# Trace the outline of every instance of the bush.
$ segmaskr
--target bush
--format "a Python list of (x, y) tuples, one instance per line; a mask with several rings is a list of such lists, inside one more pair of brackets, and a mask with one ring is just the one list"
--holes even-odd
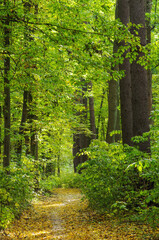
[(156, 158), (150, 158), (150, 156), (146, 154), (141, 152), (135, 148), (129, 147), (127, 146), (123, 147), (122, 144), (109, 144), (95, 140), (90, 146), (87, 150), (87, 154), (90, 159), (79, 167), (82, 169), (81, 180), (81, 188), (83, 192), (88, 199), (91, 206), (101, 211), (114, 211), (114, 213), (122, 211), (134, 211), (140, 212), (145, 211), (145, 209), (151, 202), (157, 206), (158, 204), (158, 179), (158, 170), (159, 164)]
[(60, 177), (56, 176), (49, 176), (47, 179), (43, 180), (40, 181), (40, 188), (41, 188), (43, 192), (49, 192), (55, 188), (78, 188), (80, 184), (80, 178), (79, 174), (69, 173), (64, 173), (63, 175), (62, 173)]
[(30, 174), (28, 170), (24, 164), (22, 164), (19, 167), (12, 163), (9, 170), (9, 174), (6, 170), (0, 168), (0, 228), (6, 228), (9, 224), (14, 218), (19, 216), (24, 209), (29, 205), (33, 195), (33, 175)]

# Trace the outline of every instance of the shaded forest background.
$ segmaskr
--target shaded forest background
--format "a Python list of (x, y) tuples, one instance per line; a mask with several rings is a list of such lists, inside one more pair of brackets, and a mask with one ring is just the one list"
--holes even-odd
[(135, 0), (129, 2), (125, 0), (110, 0), (105, 3), (99, 0), (93, 1), (71, 1), (67, 0), (59, 1), (18, 1), (4, 0), (0, 5), (0, 24), (1, 28), (0, 37), (0, 71), (0, 162), (0, 209), (0, 227), (4, 228), (29, 205), (32, 198), (37, 191), (48, 191), (54, 187), (80, 187), (92, 206), (101, 211), (128, 212), (137, 212), (137, 218), (153, 224), (158, 224), (159, 189), (158, 172), (159, 132), (158, 128), (159, 122), (158, 112), (159, 108), (158, 86), (159, 70), (159, 40), (158, 36), (159, 12), (157, 0), (142, 0), (140, 4)]

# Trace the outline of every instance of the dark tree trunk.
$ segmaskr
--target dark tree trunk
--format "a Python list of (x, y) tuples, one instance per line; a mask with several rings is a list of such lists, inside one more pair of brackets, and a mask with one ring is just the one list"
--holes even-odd
[(80, 156), (78, 156), (78, 154), (80, 151), (81, 146), (80, 145), (80, 134), (78, 133), (74, 133), (73, 136), (73, 152), (74, 162), (73, 160), (74, 164), (74, 172), (77, 172), (77, 166), (79, 165), (80, 161)]
[[(124, 71), (125, 75), (120, 81), (120, 94), (121, 114), (122, 132), (122, 136), (123, 144), (133, 145), (131, 139), (133, 135), (132, 108), (132, 103), (131, 84), (130, 66), (129, 59), (125, 57), (127, 53), (126, 51), (123, 55), (124, 59), (123, 63), (119, 65), (119, 69), (120, 71)], [(129, 22), (129, 6), (128, 1), (130, 0), (117, 0), (118, 4), (117, 3), (118, 12), (118, 16), (121, 22), (126, 26)], [(123, 41), (119, 43), (119, 47), (121, 48), (125, 46), (125, 42)]]
[[(102, 93), (100, 106), (98, 116), (97, 131), (97, 138), (99, 138), (99, 134), (101, 121), (101, 116), (103, 104), (105, 96), (106, 91), (107, 90), (103, 88), (103, 92)], [(105, 136), (104, 139), (105, 141)]]
[(59, 152), (57, 160), (57, 174), (59, 178), (61, 173), (60, 166), (60, 152)]
[[(85, 163), (83, 162), (87, 161), (87, 155), (85, 154), (81, 154), (82, 150), (88, 147), (90, 143), (91, 137), (86, 134), (85, 129), (85, 125), (86, 125), (88, 120), (87, 117), (87, 97), (85, 96), (87, 89), (87, 84), (83, 78), (82, 83), (83, 84), (82, 91), (82, 96), (78, 96), (78, 98), (77, 102), (83, 105), (83, 109), (84, 108), (82, 112), (78, 112), (77, 115), (80, 119), (81, 127), (80, 127), (76, 129), (76, 133), (74, 133), (73, 138), (74, 143), (73, 146), (74, 167), (74, 171), (77, 172), (77, 166), (81, 163)], [(80, 174), (80, 171), (79, 172)]]
[[(117, 115), (116, 126), (116, 130), (119, 132), (115, 134), (115, 142), (117, 142), (121, 141), (121, 112), (117, 107)], [(117, 97), (117, 106), (120, 106), (120, 93), (119, 93)], [(119, 84), (119, 81), (118, 84), (118, 92), (120, 92)]]
[(35, 113), (34, 114), (35, 108), (35, 104), (34, 106), (32, 93), (30, 90), (28, 93), (28, 104), (29, 108), (28, 115), (28, 119), (30, 126), (30, 154), (35, 158), (33, 159), (38, 160), (38, 139), (37, 132), (34, 121), (37, 120), (37, 117)]
[[(107, 129), (106, 142), (109, 143), (114, 143), (115, 141), (115, 134), (112, 135), (111, 133), (116, 130), (117, 119), (117, 115), (118, 99), (118, 84), (117, 80), (113, 79), (113, 76), (112, 78), (109, 82), (108, 93), (108, 124)], [(114, 42), (113, 53), (116, 53), (118, 49), (117, 41), (115, 40)], [(112, 67), (112, 71), (118, 71), (118, 65), (114, 66), (116, 67)]]
[[(151, 113), (152, 107), (152, 74), (150, 69), (147, 70), (148, 86), (148, 91), (149, 107), (149, 114)], [(151, 43), (151, 21), (150, 16), (149, 16), (146, 18), (146, 22), (147, 36), (147, 44)], [(146, 12), (149, 14), (151, 13), (152, 4), (152, 0), (145, 0), (146, 2)]]
[[(148, 104), (149, 106), (148, 89), (148, 85), (147, 72), (144, 67), (137, 63), (137, 60), (144, 55), (144, 54), (139, 51), (139, 48), (138, 51), (138, 56), (136, 60), (131, 65), (131, 71), (132, 93), (132, 99), (133, 121), (133, 136), (142, 136), (144, 132), (149, 132), (149, 109)], [(144, 25), (139, 30), (135, 29), (137, 32), (138, 30), (138, 36), (140, 37), (141, 45), (144, 46), (146, 45), (146, 38), (145, 17), (145, 0), (130, 0), (130, 21), (134, 24), (140, 24)], [(150, 140), (146, 140), (144, 143), (140, 142), (138, 145), (140, 150), (146, 152), (150, 152)], [(134, 29), (132, 28), (132, 33), (135, 35)]]
[[(4, 150), (3, 165), (4, 167), (8, 167), (10, 164), (10, 74), (9, 76), (10, 68), (10, 60), (9, 53), (8, 49), (10, 45), (10, 18), (7, 12), (4, 23), (5, 24), (4, 29), (4, 47), (5, 51), (4, 58), (4, 104), (3, 108), (4, 114)], [(8, 10), (9, 12), (8, 5), (9, 4), (7, 0), (4, 0), (4, 5), (8, 13)]]
[(2, 107), (0, 104), (0, 163), (1, 165), (2, 153)]
[[(91, 138), (92, 139), (96, 139), (96, 132), (95, 119), (94, 104), (94, 97), (92, 96), (90, 97), (89, 98), (89, 105), (90, 119), (90, 129), (92, 133)], [(91, 93), (92, 89), (92, 82), (90, 82), (89, 85), (89, 90)]]
[[(84, 85), (83, 83), (82, 93), (81, 104), (82, 104), (84, 109), (81, 114), (81, 123), (83, 126), (81, 130), (80, 137), (80, 151), (81, 151), (89, 146), (91, 140), (91, 136), (88, 136), (86, 133), (85, 129), (85, 125), (87, 125), (88, 119), (88, 113), (87, 115), (88, 107), (88, 100), (86, 96), (85, 95), (88, 89), (87, 90), (88, 85), (84, 79), (83, 81)], [(88, 159), (86, 154), (81, 154), (79, 160), (80, 158), (80, 163), (84, 163)]]
[[(111, 143), (117, 142), (115, 141), (118, 140), (118, 136), (120, 138), (118, 134), (116, 136), (116, 133), (112, 134), (111, 133), (119, 128), (120, 128), (120, 120), (118, 107), (119, 105), (119, 84), (117, 79), (113, 79), (113, 76), (112, 78), (109, 82), (108, 102), (108, 125), (107, 129), (106, 142)], [(118, 42), (115, 38), (113, 48), (113, 54), (117, 53), (118, 49)], [(118, 0), (116, 3), (115, 19), (118, 19)], [(119, 69), (119, 65), (117, 64), (114, 66), (112, 66), (112, 71), (118, 71)]]
[[(28, 109), (27, 110), (27, 118), (26, 122), (30, 123), (29, 124), (29, 128), (25, 130), (27, 131), (25, 132), (29, 132), (30, 129), (30, 137), (29, 134), (25, 134), (25, 140), (26, 150), (26, 154), (31, 154), (34, 158), (34, 159), (38, 160), (38, 140), (37, 133), (34, 120), (37, 120), (37, 117), (34, 112), (35, 112), (35, 105), (33, 102), (33, 96), (31, 88), (32, 88), (31, 85), (30, 87), (27, 91), (27, 102), (26, 104)], [(27, 15), (30, 11), (30, 10), (33, 5), (34, 4), (30, 1), (25, 1), (23, 7), (24, 5), (25, 21), (26, 19), (25, 26), (25, 31), (24, 36), (26, 43), (26, 47), (28, 47), (30, 43), (34, 41), (34, 39), (31, 35), (32, 31), (33, 32), (28, 25), (27, 20), (28, 22), (28, 18)], [(27, 68), (26, 66), (27, 76), (30, 81), (30, 85), (31, 83), (31, 79), (33, 78), (30, 73), (30, 69), (32, 68), (31, 59), (32, 61), (32, 56), (29, 56), (26, 62)], [(35, 13), (34, 11), (35, 15), (38, 13), (38, 4), (34, 5)]]
[(23, 97), (23, 106), (22, 113), (21, 124), (19, 130), (20, 139), (17, 144), (17, 155), (19, 161), (21, 159), (22, 149), (23, 141), (22, 139), (25, 134), (25, 124), (27, 120), (28, 116), (28, 91), (26, 90), (24, 90)]

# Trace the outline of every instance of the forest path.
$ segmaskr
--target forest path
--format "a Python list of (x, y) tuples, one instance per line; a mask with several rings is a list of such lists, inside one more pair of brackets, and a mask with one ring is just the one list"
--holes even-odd
[(42, 240), (52, 240), (56, 239), (67, 240), (102, 240), (106, 239), (111, 240), (121, 240), (119, 239), (128, 240), (133, 239), (137, 240), (152, 239), (159, 239), (155, 237), (153, 229), (149, 228), (145, 225), (138, 225), (134, 223), (130, 222), (120, 222), (115, 218), (111, 216), (103, 216), (99, 215), (95, 212), (89, 209), (86, 201), (82, 201), (82, 195), (78, 189), (55, 189), (50, 197), (43, 196), (39, 198), (33, 202), (33, 207), (28, 211), (24, 212), (19, 220), (16, 220), (12, 226), (3, 232), (3, 236), (0, 237), (1, 240), (20, 240), (24, 239), (29, 240), (35, 239)]

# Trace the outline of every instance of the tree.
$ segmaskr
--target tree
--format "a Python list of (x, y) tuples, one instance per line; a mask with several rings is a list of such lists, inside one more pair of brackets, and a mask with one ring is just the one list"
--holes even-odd
[[(121, 113), (122, 133), (122, 138), (123, 144), (125, 144), (132, 145), (132, 141), (131, 139), (133, 135), (133, 131), (132, 106), (132, 99), (131, 84), (130, 65), (129, 59), (126, 57), (127, 51), (126, 49), (122, 55), (123, 59), (123, 63), (119, 63), (119, 70), (124, 72), (123, 76), (120, 80), (120, 95)], [(129, 7), (128, 0), (118, 0), (117, 3), (118, 12), (118, 16), (123, 25), (126, 27), (129, 22)], [(126, 43), (123, 40), (119, 42), (119, 47), (124, 49)]]
[[(152, 5), (152, 0), (146, 0), (146, 12), (148, 15), (146, 17), (146, 21), (147, 37), (147, 42), (145, 43), (150, 44), (151, 42), (151, 20), (150, 16)], [(149, 67), (147, 71), (148, 85), (148, 91), (149, 107), (149, 114), (151, 114), (152, 106), (152, 73), (150, 67)]]
[(10, 164), (10, 40), (11, 30), (10, 21), (10, 17), (9, 12), (10, 14), (10, 7), (9, 9), (10, 3), (8, 0), (4, 0), (5, 15), (3, 24), (4, 41), (3, 39), (4, 45), (4, 53), (3, 51), (4, 57), (4, 104), (3, 108), (4, 118), (4, 148), (3, 165), (4, 167), (8, 167)]
[(82, 163), (84, 163), (88, 159), (86, 154), (82, 154), (82, 150), (83, 150), (88, 147), (90, 141), (88, 134), (86, 134), (86, 129), (88, 117), (88, 110), (87, 103), (88, 105), (88, 100), (86, 96), (87, 88), (88, 85), (84, 78), (81, 81), (83, 86), (82, 87), (82, 92), (78, 93), (81, 95), (78, 95), (78, 104), (81, 104), (82, 109), (80, 109), (80, 111), (76, 113), (79, 118), (79, 122), (80, 120), (79, 127), (74, 131), (76, 131), (73, 135), (73, 142), (74, 140), (73, 147), (74, 166), (74, 170), (76, 173), (77, 169), (77, 166)]
[[(149, 101), (148, 96), (148, 85), (147, 72), (145, 68), (138, 62), (144, 55), (144, 54), (138, 45), (137, 50), (137, 57), (135, 61), (131, 64), (131, 71), (132, 93), (132, 103), (133, 125), (133, 136), (142, 136), (144, 133), (149, 132), (149, 109), (148, 105)], [(141, 47), (142, 49), (146, 44), (146, 38), (145, 17), (145, 0), (137, 1), (139, 0), (130, 0), (130, 20), (133, 25), (132, 26), (132, 34), (136, 35), (135, 31), (136, 32), (140, 39)], [(147, 139), (145, 141), (138, 144), (141, 151), (150, 152), (150, 141), (151, 140)], [(143, 25), (138, 29), (136, 27), (134, 26), (139, 24)]]
[[(112, 132), (116, 130), (120, 130), (116, 128), (119, 128), (120, 124), (120, 116), (118, 119), (119, 113), (118, 107), (119, 105), (119, 89), (118, 78), (115, 79), (115, 74), (113, 74), (114, 72), (118, 72), (119, 68), (119, 67), (118, 63), (112, 63), (111, 69), (112, 73), (112, 75), (110, 81), (109, 79), (108, 88), (108, 122), (107, 129), (106, 142), (110, 143), (114, 143), (116, 140), (116, 134)], [(113, 45), (113, 55), (115, 55), (118, 51), (118, 41), (115, 37)], [(116, 2), (115, 19), (118, 19), (118, 5)]]
[[(89, 96), (89, 104), (90, 120), (90, 127), (91, 135), (91, 139), (96, 139), (96, 130), (95, 119), (94, 104), (94, 98), (93, 96)], [(90, 94), (92, 90), (92, 82), (90, 81), (88, 85), (89, 89)]]

